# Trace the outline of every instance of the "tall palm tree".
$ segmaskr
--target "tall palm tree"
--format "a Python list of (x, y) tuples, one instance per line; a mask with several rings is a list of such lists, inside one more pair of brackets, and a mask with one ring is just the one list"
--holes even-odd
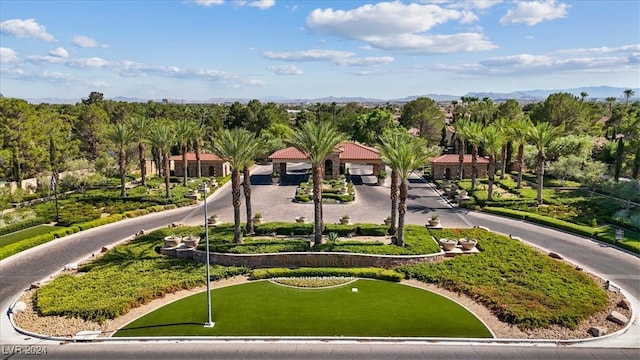
[(515, 146), (516, 143), (518, 148), (517, 152), (516, 161), (518, 168), (517, 184), (517, 188), (520, 189), (522, 185), (522, 180), (524, 160), (524, 148), (527, 142), (529, 129), (533, 126), (528, 118), (520, 118), (511, 124), (509, 128), (509, 136)]
[(467, 126), (464, 127), (464, 135), (467, 142), (471, 145), (472, 149), (472, 161), (471, 188), (473, 191), (476, 187), (477, 177), (477, 169), (478, 149), (481, 143), (482, 136), (483, 124), (479, 122), (470, 121)]
[(188, 166), (187, 153), (189, 148), (189, 144), (193, 141), (193, 137), (197, 129), (197, 124), (190, 120), (186, 120), (182, 119), (177, 121), (175, 125), (176, 137), (181, 154), (182, 158), (183, 172), (183, 185), (186, 186), (188, 185)]
[(615, 96), (614, 98), (613, 96), (611, 97), (607, 97), (606, 100), (608, 104), (609, 112), (609, 117), (613, 116), (612, 115), (613, 107), (613, 105), (616, 101), (617, 100)]
[(482, 143), (485, 151), (489, 157), (488, 182), (488, 199), (489, 201), (493, 200), (493, 186), (495, 177), (496, 165), (496, 157), (501, 153), (504, 143), (505, 145), (507, 139), (504, 131), (495, 124), (484, 128), (482, 135)]
[(148, 132), (152, 123), (146, 117), (138, 116), (131, 119), (129, 123), (134, 132), (136, 140), (138, 143), (138, 157), (141, 174), (141, 182), (142, 186), (146, 186), (146, 161), (145, 157), (146, 149), (146, 144), (148, 141)]
[(342, 133), (330, 122), (315, 123), (313, 122), (305, 122), (295, 131), (290, 142), (295, 147), (302, 152), (306, 154), (311, 163), (313, 176), (314, 222), (314, 245), (322, 244), (323, 217), (322, 210), (322, 191), (323, 167), (325, 159), (335, 151), (338, 144), (347, 139), (346, 135)]
[(558, 128), (554, 127), (548, 122), (541, 122), (530, 128), (528, 135), (529, 141), (535, 146), (538, 151), (536, 159), (537, 187), (537, 201), (538, 205), (543, 205), (543, 199), (542, 195), (546, 155), (545, 150), (549, 145), (557, 136), (558, 132)]
[(121, 192), (119, 197), (126, 197), (126, 190), (125, 183), (127, 160), (127, 156), (126, 151), (128, 146), (132, 143), (135, 138), (135, 134), (132, 128), (125, 122), (114, 124), (107, 134), (108, 139), (118, 148), (118, 158)]
[[(399, 194), (399, 181), (397, 169), (393, 167), (391, 169), (390, 199), (391, 203), (391, 214), (390, 216), (391, 222), (389, 230), (389, 234), (395, 234), (397, 230), (398, 198)], [(381, 135), (378, 142), (388, 144), (390, 148), (394, 149), (398, 147), (400, 143), (406, 141), (406, 132), (398, 128), (387, 128)]]
[(168, 121), (160, 121), (162, 122), (155, 123), (149, 134), (149, 140), (153, 147), (157, 149), (158, 153), (162, 159), (162, 164), (165, 187), (165, 196), (169, 198), (171, 197), (170, 190), (170, 152), (171, 148), (175, 143), (175, 131)]
[(399, 189), (398, 224), (396, 239), (396, 245), (400, 246), (404, 246), (404, 230), (405, 216), (407, 209), (406, 201), (408, 196), (408, 178), (412, 171), (422, 167), (427, 163), (430, 155), (427, 150), (426, 142), (422, 139), (412, 137), (405, 133), (405, 138), (398, 142), (394, 135), (389, 138), (381, 137), (381, 156), (385, 163), (397, 172), (400, 184)]
[(623, 91), (624, 94), (626, 99), (626, 103), (625, 108), (627, 108), (628, 107), (629, 99), (635, 95), (635, 93), (633, 89), (627, 89)]
[(581, 101), (584, 102), (584, 99), (588, 97), (588, 93), (585, 91), (583, 91), (580, 93)]
[(206, 127), (201, 124), (197, 124), (194, 128), (194, 133), (192, 134), (194, 151), (195, 153), (197, 169), (196, 175), (198, 178), (202, 178), (201, 157), (201, 152), (203, 139), (207, 136), (205, 135), (206, 131)]
[(506, 117), (499, 117), (493, 124), (503, 135), (505, 139), (504, 140), (500, 153), (500, 162), (501, 166), (500, 179), (504, 179), (507, 168), (507, 155), (508, 143), (513, 140), (511, 138), (511, 133), (510, 129), (515, 119), (511, 119)]
[(264, 151), (265, 143), (257, 139), (254, 133), (250, 133), (250, 138), (246, 140), (247, 144), (245, 148), (245, 163), (243, 169), (243, 190), (245, 198), (246, 216), (247, 220), (246, 231), (250, 234), (254, 232), (252, 207), (251, 198), (251, 190), (250, 167), (258, 156)]
[(468, 132), (467, 130), (470, 122), (467, 119), (461, 118), (457, 120), (453, 124), (456, 136), (458, 138), (459, 146), (458, 172), (458, 179), (462, 181), (463, 175), (463, 167), (465, 150), (465, 146), (466, 136)]
[[(240, 172), (253, 160), (249, 155), (247, 149), (251, 147), (253, 142), (255, 142), (255, 136), (247, 130), (242, 128), (235, 128), (230, 130), (226, 129), (222, 130), (213, 140), (213, 152), (221, 158), (229, 163), (231, 170), (232, 202), (234, 209), (234, 243), (242, 243), (240, 224), (241, 191)], [(251, 221), (250, 214), (247, 222)], [(248, 183), (248, 178), (244, 180)]]

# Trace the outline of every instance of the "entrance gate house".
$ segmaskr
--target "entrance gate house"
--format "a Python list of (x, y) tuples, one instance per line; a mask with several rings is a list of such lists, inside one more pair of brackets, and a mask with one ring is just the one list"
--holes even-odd
[[(372, 165), (374, 177), (379, 175), (381, 169), (384, 169), (385, 163), (380, 159), (379, 150), (356, 142), (343, 142), (338, 145), (335, 152), (330, 155), (324, 162), (324, 179), (337, 179), (340, 175), (345, 173), (345, 163), (355, 163), (359, 164)], [(287, 163), (309, 162), (307, 155), (294, 147), (290, 147), (276, 151), (267, 158), (273, 163), (273, 172), (280, 172), (281, 178), (286, 175), (287, 167)]]
[[(459, 154), (443, 154), (430, 160), (431, 166), (432, 177), (439, 180), (444, 179), (448, 179), (450, 180), (458, 178), (459, 166)], [(478, 156), (477, 159), (476, 178), (485, 178), (487, 175), (489, 162), (486, 158)], [(470, 179), (472, 172), (472, 155), (468, 154), (464, 154), (463, 169), (462, 179)]]
[[(229, 163), (212, 153), (200, 153), (201, 171), (201, 175), (207, 177), (222, 177), (227, 176), (230, 172), (230, 168)], [(189, 152), (186, 154), (187, 162), (187, 176), (192, 177), (197, 176), (197, 160), (194, 152)], [(170, 161), (173, 165), (174, 175), (179, 177), (183, 176), (183, 163), (181, 155), (171, 156)]]

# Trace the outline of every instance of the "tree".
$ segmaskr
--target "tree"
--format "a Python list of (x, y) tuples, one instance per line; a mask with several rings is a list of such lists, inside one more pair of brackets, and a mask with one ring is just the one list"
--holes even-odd
[(462, 132), (467, 142), (471, 145), (472, 149), (472, 172), (471, 176), (472, 184), (471, 188), (473, 191), (476, 187), (477, 175), (477, 166), (478, 150), (481, 143), (482, 137), (483, 125), (478, 122), (474, 122), (470, 121), (467, 125), (462, 128)]
[(305, 122), (300, 127), (295, 130), (291, 140), (291, 144), (306, 155), (311, 163), (313, 175), (314, 220), (314, 244), (318, 245), (322, 243), (323, 220), (322, 207), (322, 191), (323, 167), (325, 159), (335, 151), (337, 145), (346, 139), (346, 135), (340, 132), (329, 122), (323, 122), (318, 124), (311, 122)]
[(557, 136), (558, 128), (554, 127), (549, 123), (545, 122), (541, 122), (530, 128), (528, 135), (529, 135), (529, 140), (537, 149), (536, 163), (537, 181), (537, 202), (539, 206), (543, 204), (542, 192), (543, 188), (544, 175), (546, 156), (545, 150), (549, 145)]
[(555, 162), (550, 163), (547, 169), (547, 172), (559, 180), (561, 186), (564, 186), (566, 180), (571, 178), (576, 179), (580, 178), (583, 164), (585, 160), (579, 156), (575, 155), (568, 155), (559, 157)]
[(95, 91), (92, 91), (89, 95), (87, 99), (82, 99), (82, 103), (86, 105), (96, 104), (100, 104), (104, 101), (104, 97), (103, 93)]
[(126, 123), (117, 123), (119, 124), (112, 125), (112, 127), (107, 134), (108, 139), (118, 148), (118, 160), (121, 192), (120, 193), (120, 197), (126, 197), (126, 188), (125, 183), (127, 160), (126, 150), (130, 143), (132, 143), (135, 138), (135, 133), (131, 127)]
[(626, 108), (627, 108), (629, 103), (629, 99), (635, 95), (635, 93), (633, 89), (627, 89), (623, 91), (626, 100), (625, 107)]
[(135, 135), (135, 139), (138, 143), (138, 157), (141, 175), (141, 182), (142, 186), (146, 186), (146, 160), (145, 156), (146, 152), (146, 145), (148, 141), (148, 136), (147, 134), (151, 126), (151, 122), (146, 117), (142, 116), (136, 116), (129, 121), (130, 126)]
[(463, 175), (463, 167), (465, 150), (466, 146), (465, 145), (466, 139), (469, 132), (470, 121), (464, 118), (460, 118), (454, 122), (453, 127), (454, 125), (455, 134), (457, 138), (459, 143), (459, 147), (458, 172), (458, 179), (462, 181)]
[(504, 179), (506, 171), (507, 165), (507, 158), (508, 142), (512, 141), (511, 136), (511, 131), (510, 129), (515, 119), (512, 119), (504, 117), (499, 117), (493, 124), (503, 135), (504, 139), (500, 153), (500, 165), (501, 163), (500, 179)]
[(533, 123), (548, 122), (554, 127), (558, 127), (562, 134), (573, 134), (586, 133), (591, 127), (602, 115), (598, 113), (592, 113), (589, 107), (584, 103), (580, 101), (578, 97), (568, 93), (556, 93), (548, 96), (546, 100), (539, 106), (534, 107), (530, 114)]
[(192, 142), (194, 134), (197, 130), (197, 124), (190, 120), (178, 120), (175, 125), (176, 137), (182, 158), (183, 172), (183, 185), (186, 186), (188, 185), (188, 166), (187, 153), (189, 148), (189, 144)]
[(527, 141), (529, 129), (533, 126), (527, 118), (520, 118), (511, 124), (509, 128), (509, 136), (515, 145), (517, 143), (517, 152), (516, 163), (518, 168), (517, 187), (519, 189), (521, 189), (524, 160), (524, 148)]
[(245, 202), (247, 222), (246, 231), (250, 234), (254, 232), (252, 207), (251, 198), (251, 190), (250, 167), (256, 158), (260, 155), (264, 148), (265, 144), (259, 141), (253, 133), (250, 133), (246, 142), (248, 143), (245, 148), (245, 163), (243, 169), (243, 190), (245, 198)]
[(399, 121), (401, 125), (408, 128), (413, 126), (420, 130), (420, 137), (426, 139), (428, 143), (437, 144), (441, 136), (441, 129), (445, 126), (444, 118), (444, 114), (438, 107), (435, 101), (429, 98), (423, 97), (410, 101), (403, 106), (401, 115)]
[[(408, 179), (411, 172), (424, 166), (432, 154), (427, 151), (428, 147), (425, 141), (421, 139), (412, 137), (405, 133), (405, 135), (393, 135), (381, 138), (381, 157), (387, 165), (396, 171), (400, 182), (399, 191), (398, 220), (397, 236), (396, 245), (400, 246), (404, 246), (404, 230), (405, 216), (407, 209), (406, 201), (408, 196)], [(404, 137), (399, 142), (397, 137)]]
[(90, 161), (94, 161), (106, 152), (106, 139), (105, 135), (109, 125), (109, 119), (107, 113), (95, 103), (86, 106), (82, 105), (84, 109), (81, 113), (77, 126), (75, 135), (80, 142), (80, 150)]
[[(242, 243), (240, 224), (241, 191), (240, 189), (240, 172), (253, 160), (248, 149), (255, 145), (255, 138), (253, 134), (245, 129), (239, 128), (222, 130), (213, 140), (213, 152), (224, 160), (229, 162), (231, 169), (232, 202), (234, 209), (234, 243)], [(247, 211), (249, 214), (251, 208), (249, 204)], [(250, 213), (247, 223), (251, 221)], [(244, 181), (249, 182), (249, 178)]]
[(584, 91), (583, 90), (580, 94), (581, 101), (584, 102), (584, 99), (588, 97), (588, 93)]
[(625, 146), (624, 145), (624, 136), (622, 135), (618, 135), (616, 153), (615, 157), (614, 170), (614, 180), (616, 183), (619, 182), (619, 178), (621, 174), (622, 165), (623, 161), (624, 151)]
[[(391, 203), (391, 214), (390, 216), (391, 222), (389, 230), (389, 234), (395, 234), (397, 231), (398, 199), (399, 193), (399, 180), (397, 170), (394, 166), (391, 170), (390, 199)], [(387, 144), (388, 148), (395, 149), (402, 143), (407, 140), (407, 133), (399, 128), (391, 128), (384, 130), (378, 141), (382, 144)]]
[(157, 149), (159, 154), (162, 159), (162, 165), (165, 184), (165, 194), (166, 198), (171, 198), (170, 189), (170, 152), (171, 148), (175, 143), (175, 131), (171, 125), (166, 121), (159, 121), (152, 126), (149, 136), (150, 143)]
[(394, 127), (395, 125), (393, 121), (393, 114), (387, 110), (380, 109), (376, 109), (367, 114), (361, 114), (356, 117), (356, 121), (352, 123), (351, 131), (350, 132), (354, 141), (369, 145), (373, 145), (377, 140), (379, 133), (390, 127)]
[(488, 200), (493, 201), (493, 186), (495, 177), (496, 163), (496, 157), (501, 153), (503, 145), (506, 141), (506, 138), (503, 131), (496, 126), (492, 125), (484, 128), (481, 136), (481, 140), (485, 151), (489, 157), (488, 182)]
[(616, 101), (617, 100), (616, 97), (607, 97), (606, 99), (608, 106), (609, 111), (608, 112), (610, 118), (613, 114), (613, 105)]

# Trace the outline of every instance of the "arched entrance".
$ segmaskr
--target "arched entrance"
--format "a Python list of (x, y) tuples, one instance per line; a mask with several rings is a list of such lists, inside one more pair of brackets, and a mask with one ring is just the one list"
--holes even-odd
[(208, 170), (209, 174), (210, 178), (211, 177), (215, 176), (215, 170), (214, 166), (209, 166)]
[(450, 168), (446, 168), (445, 171), (445, 178), (450, 180), (451, 178), (451, 170)]
[(332, 176), (333, 172), (333, 164), (332, 160), (327, 159), (324, 163), (324, 174), (325, 178), (329, 177), (330, 178)]

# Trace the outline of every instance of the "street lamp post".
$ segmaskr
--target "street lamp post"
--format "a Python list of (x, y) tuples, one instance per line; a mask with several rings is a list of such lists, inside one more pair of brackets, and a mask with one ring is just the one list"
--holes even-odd
[(211, 296), (210, 281), (210, 268), (209, 245), (209, 234), (208, 223), (207, 200), (207, 184), (202, 182), (201, 187), (202, 192), (203, 190), (204, 202), (204, 213), (205, 235), (206, 269), (206, 281), (207, 303), (207, 320), (204, 325), (204, 327), (212, 327), (216, 324), (212, 320)]

